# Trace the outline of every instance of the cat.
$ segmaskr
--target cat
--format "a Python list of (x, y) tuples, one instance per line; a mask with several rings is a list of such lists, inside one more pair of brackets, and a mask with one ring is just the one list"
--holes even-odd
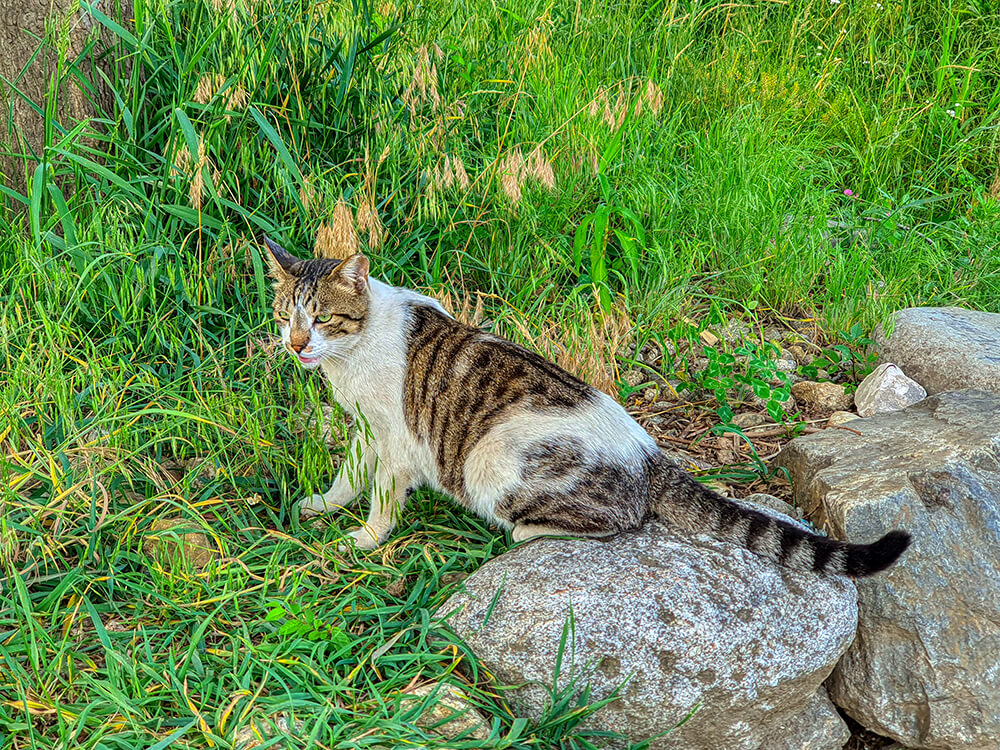
[(706, 488), (666, 459), (653, 440), (615, 400), (520, 345), (453, 320), (435, 299), (370, 278), (368, 258), (359, 253), (345, 259), (299, 259), (265, 237), (266, 256), (274, 282), (274, 313), (285, 347), (305, 369), (321, 368), (340, 406), (355, 417), (358, 426), (342, 468), (328, 491), (298, 501), (301, 515), (339, 510), (367, 489), (372, 499), (366, 524), (350, 534), (356, 547), (373, 550), (388, 538), (412, 490), (423, 485), (451, 495), (461, 506), (510, 531), (515, 542), (551, 535), (602, 537), (641, 527), (648, 519), (660, 518), (673, 532), (688, 535), (703, 533), (739, 544), (760, 556), (786, 566), (823, 573), (868, 576), (888, 568), (911, 542), (908, 533), (894, 529), (872, 544), (850, 544), (815, 535), (801, 527), (740, 505)]

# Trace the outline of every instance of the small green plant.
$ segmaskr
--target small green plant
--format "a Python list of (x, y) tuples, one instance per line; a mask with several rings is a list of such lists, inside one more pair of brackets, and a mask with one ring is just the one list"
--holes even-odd
[(873, 350), (873, 341), (865, 332), (860, 324), (855, 324), (846, 332), (837, 333), (838, 342), (822, 350), (821, 354), (810, 364), (799, 367), (798, 371), (805, 377), (814, 378), (818, 376), (821, 369), (826, 371), (830, 376), (845, 380), (849, 384), (856, 384), (871, 372), (877, 360), (877, 356)]
[(613, 291), (612, 282), (617, 286), (636, 287), (640, 284), (640, 259), (646, 247), (646, 233), (641, 220), (635, 212), (614, 201), (614, 192), (608, 173), (613, 163), (620, 158), (624, 129), (628, 124), (628, 117), (601, 155), (596, 176), (600, 192), (600, 203), (596, 210), (583, 218), (575, 231), (573, 245), (573, 263), (579, 285), (593, 286), (597, 300), (604, 312), (609, 313), (612, 307)]
[(778, 347), (769, 342), (759, 345), (753, 342), (744, 342), (731, 353), (714, 346), (702, 345), (701, 351), (707, 360), (706, 366), (699, 370), (688, 369), (688, 374), (694, 387), (711, 392), (718, 404), (716, 412), (721, 422), (730, 423), (741, 400), (752, 394), (762, 401), (768, 414), (775, 422), (784, 423), (788, 419), (781, 405), (789, 400), (791, 382), (788, 374), (778, 368), (776, 361), (780, 354)]
[(303, 607), (298, 603), (290, 601), (276, 602), (268, 612), (265, 618), (265, 622), (274, 622), (283, 621), (277, 631), (278, 636), (303, 638), (309, 641), (328, 641), (338, 648), (350, 647), (351, 639), (341, 628), (320, 618), (311, 610)]

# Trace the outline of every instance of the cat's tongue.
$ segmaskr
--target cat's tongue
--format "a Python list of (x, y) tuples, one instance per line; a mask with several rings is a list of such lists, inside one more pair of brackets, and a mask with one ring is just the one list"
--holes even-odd
[(296, 355), (303, 366), (309, 367), (313, 367), (317, 365), (319, 361), (319, 357), (308, 357), (301, 354)]

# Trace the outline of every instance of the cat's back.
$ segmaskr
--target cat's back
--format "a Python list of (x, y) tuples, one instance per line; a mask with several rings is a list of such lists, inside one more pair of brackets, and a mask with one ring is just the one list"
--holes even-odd
[(413, 304), (408, 312), (407, 335), (407, 368), (403, 391), (403, 409), (408, 428), (419, 439), (427, 443), (436, 459), (440, 485), (460, 497), (466, 488), (464, 472), (470, 453), (485, 441), (515, 461), (514, 448), (519, 452), (532, 450), (532, 446), (564, 438), (582, 444), (589, 455), (604, 453), (615, 456), (651, 450), (651, 439), (614, 400), (540, 356), (512, 342), (458, 322), (429, 305)]

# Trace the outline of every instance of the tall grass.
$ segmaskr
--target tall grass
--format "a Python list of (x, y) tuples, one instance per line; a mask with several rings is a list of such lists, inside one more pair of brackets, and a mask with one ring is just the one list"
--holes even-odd
[[(43, 163), (30, 169), (27, 194), (5, 193), (12, 205), (0, 234), (0, 747), (227, 747), (251, 721), (290, 712), (305, 725), (279, 732), (292, 747), (474, 746), (438, 738), (416, 725), (399, 692), (424, 681), (463, 678), (492, 721), (495, 747), (587, 747), (601, 741), (578, 726), (585, 711), (562, 698), (538, 725), (520, 721), (462, 645), (445, 643), (431, 615), (464, 574), (507, 547), (505, 537), (433, 495), (419, 494), (392, 544), (372, 555), (341, 554), (335, 547), (360, 510), (315, 526), (301, 525), (290, 509), (294, 498), (326, 487), (341, 454), (343, 422), (320, 381), (296, 369), (274, 349), (258, 237), (266, 232), (307, 254), (356, 241), (372, 256), (375, 273), (391, 281), (458, 295), (480, 293), (487, 325), (557, 353), (549, 338), (580, 359), (593, 333), (632, 319), (641, 338), (658, 334), (682, 315), (808, 315), (830, 331), (881, 322), (889, 310), (914, 302), (1000, 308), (998, 89), (999, 19), (988, 2), (827, 0), (498, 3), (479, 0), (429, 0), (421, 4), (141, 0), (126, 30), (86, 3), (92, 17), (120, 40), (121, 76), (108, 80), (116, 106), (79, 127), (49, 118)], [(143, 547), (154, 519), (177, 518), (206, 534), (219, 557), (204, 570)], [(305, 607), (322, 625), (318, 641), (289, 626)], [(61, 75), (74, 77), (79, 61), (65, 60)]]

